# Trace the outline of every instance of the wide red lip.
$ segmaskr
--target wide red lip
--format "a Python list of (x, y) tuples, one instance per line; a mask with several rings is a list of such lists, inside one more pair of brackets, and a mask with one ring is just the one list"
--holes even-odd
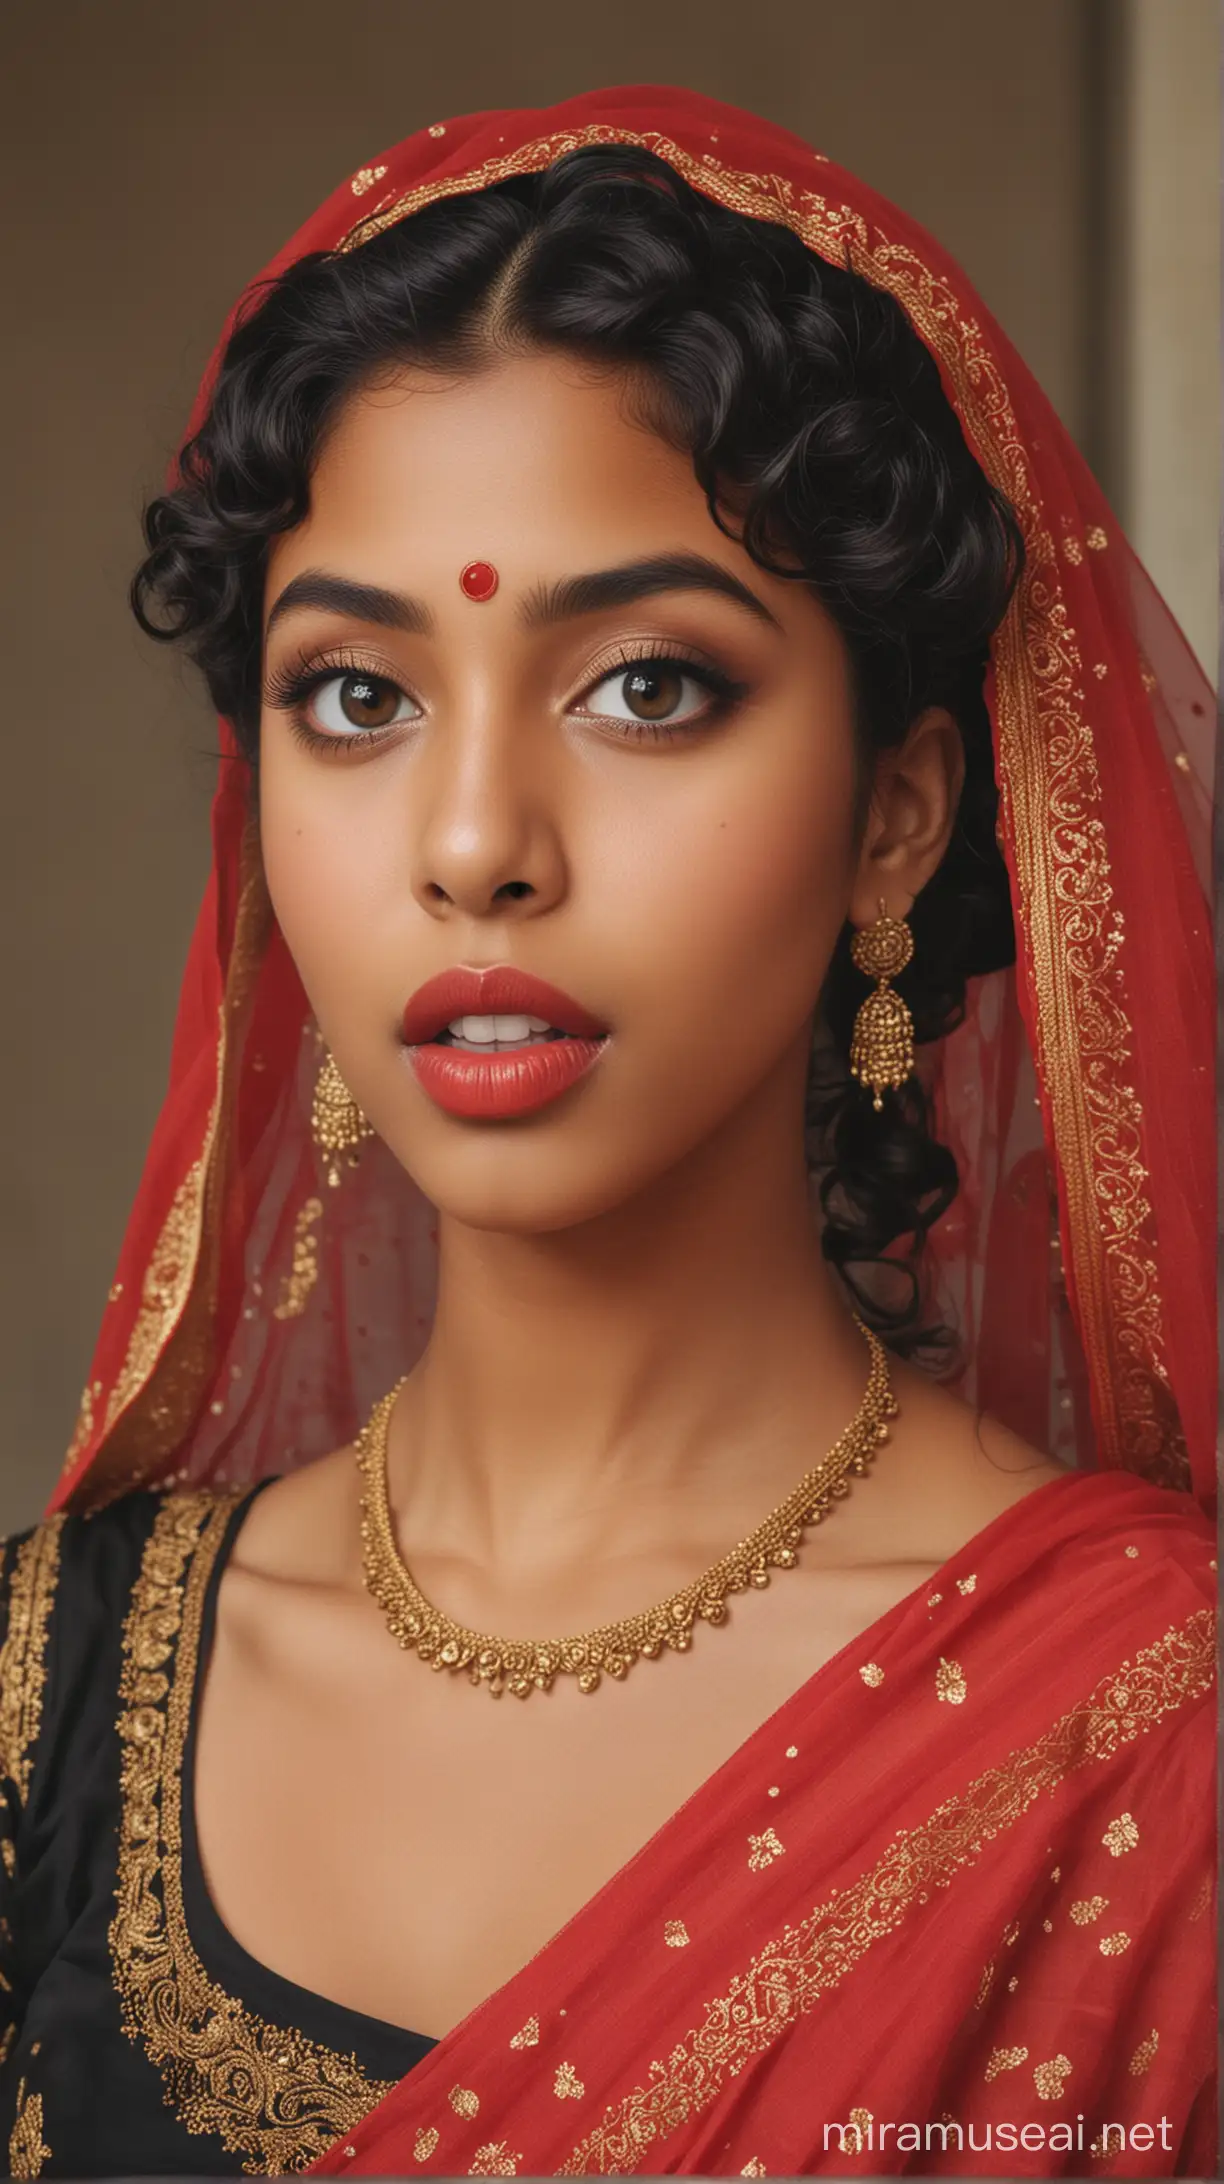
[(456, 967), (430, 978), (409, 1000), (402, 1019), (402, 1036), (408, 1046), (427, 1042), (453, 1020), (464, 1015), (523, 1014), (539, 1017), (557, 1030), (581, 1037), (603, 1037), (609, 1029), (563, 990), (513, 965), (500, 965), (483, 968)]

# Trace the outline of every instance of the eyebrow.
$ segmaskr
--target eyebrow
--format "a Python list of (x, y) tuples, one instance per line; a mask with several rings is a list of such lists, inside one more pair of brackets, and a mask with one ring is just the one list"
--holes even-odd
[(771, 627), (779, 627), (774, 615), (753, 591), (720, 564), (694, 552), (665, 553), (624, 563), (609, 569), (564, 579), (552, 584), (537, 586), (524, 601), (523, 617), (526, 627), (537, 627), (636, 602), (671, 591), (698, 591), (726, 597)]
[(427, 607), (418, 599), (381, 587), (355, 581), (320, 570), (308, 570), (293, 578), (280, 593), (268, 614), (265, 635), (269, 635), (278, 622), (293, 611), (308, 608), (337, 612), (380, 626), (414, 634), (431, 635), (435, 624)]
[[(631, 604), (672, 591), (694, 591), (726, 597), (772, 628), (780, 626), (764, 602), (744, 583), (718, 563), (694, 552), (677, 552), (647, 557), (535, 587), (522, 604), (521, 617), (525, 627), (536, 628)], [(412, 596), (319, 570), (306, 570), (289, 581), (268, 614), (265, 636), (289, 613), (308, 608), (334, 612), (411, 634), (431, 635), (436, 624), (426, 604)]]

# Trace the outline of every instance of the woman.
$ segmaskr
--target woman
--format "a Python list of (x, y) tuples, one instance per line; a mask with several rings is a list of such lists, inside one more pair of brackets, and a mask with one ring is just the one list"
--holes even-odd
[(8, 2040), (2, 2078), (12, 2174), (1203, 2173), (1212, 2163), (1210, 1627), (1212, 1381), (1206, 1210), (1211, 1196), (1204, 684), (1047, 404), (934, 244), (784, 132), (686, 93), (643, 89), (432, 126), (345, 182), (246, 298), (213, 362), (134, 591), (142, 622), (189, 645), (225, 721), (213, 875), (185, 982), (171, 1077), (68, 1465), (47, 1522), (6, 1549), (3, 1691)]

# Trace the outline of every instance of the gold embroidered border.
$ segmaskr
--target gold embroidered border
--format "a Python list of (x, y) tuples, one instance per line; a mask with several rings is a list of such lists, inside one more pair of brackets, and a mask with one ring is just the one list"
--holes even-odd
[(714, 2102), (724, 2085), (837, 1985), (875, 1943), (897, 1931), (910, 1910), (979, 1856), (985, 1843), (1020, 1820), (1036, 1800), (1081, 1767), (1107, 1760), (1167, 1715), (1210, 1690), (1215, 1669), (1214, 1612), (1204, 1607), (1108, 1675), (1034, 1744), (980, 1775), (964, 1792), (943, 1802), (920, 1827), (897, 1835), (873, 1870), (772, 1940), (665, 2060), (652, 2063), (649, 2078), (613, 2107), (554, 2173), (562, 2175), (624, 2174), (636, 2171), (650, 2148)]
[(656, 153), (698, 190), (733, 211), (786, 225), (817, 255), (848, 266), (895, 296), (954, 387), (963, 426), (987, 473), (1015, 506), (1028, 549), (1025, 573), (996, 642), (999, 787), (1010, 818), (1037, 1005), (1036, 1063), (1048, 1094), (1068, 1205), (1070, 1263), (1095, 1399), (1101, 1461), (1125, 1465), (1170, 1486), (1190, 1486), (1189, 1462), (1168, 1383), (1151, 1205), (1144, 1190), (1142, 1106), (1124, 1075), (1134, 1036), (1122, 999), (1124, 931), (1112, 894), (1096, 754), (1082, 687), (1082, 662), (1061, 589), (1054, 539), (1037, 495), (1005, 383), (976, 322), (966, 317), (953, 285), (854, 212), (775, 174), (730, 170), (709, 152), (697, 157), (658, 132), (595, 124), (554, 133), (460, 173), (387, 196), (345, 234), (337, 248), (348, 252), (429, 203), (543, 168), (579, 146), (635, 144)]
[(250, 2175), (301, 2173), (392, 2089), (365, 2076), (357, 2061), (252, 2014), (208, 1977), (196, 1954), (187, 1929), (182, 1896), (181, 1772), (193, 1694), (205, 1589), (235, 1498), (196, 1491), (167, 1498), (154, 1521), (125, 1625), (121, 1686), (122, 1802), (115, 1914), (110, 1927), (111, 1957), (126, 2033), (141, 2044), (162, 2075), (167, 2100), (187, 2132), (217, 2134)]
[[(236, 1066), (271, 919), (254, 821), (248, 823), (242, 847), (242, 874), (234, 940), (218, 1027), (215, 1093), (200, 1154), (181, 1181), (142, 1277), (140, 1302), (121, 1367), (109, 1391), (97, 1457), (69, 1506), (92, 1509), (155, 1473), (160, 1463), (178, 1448), (195, 1412), (211, 1361), (222, 1203), (237, 1095)], [(80, 1421), (64, 1470), (71, 1470), (84, 1443)], [(95, 1382), (90, 1405), (102, 1390)]]
[(0, 1777), (12, 1780), (23, 1800), (27, 1793), (35, 1745), (41, 1722), (49, 1628), (59, 1571), (63, 1516), (55, 1516), (36, 1528), (17, 1550), (11, 1582), (7, 1633), (0, 1654)]
[(15, 2120), (9, 2138), (9, 2173), (15, 2179), (36, 2179), (41, 2176), (45, 2162), (52, 2157), (52, 2150), (43, 2138), (44, 2121), (42, 2096), (37, 2093), (27, 2094), (24, 2076), (17, 2089)]

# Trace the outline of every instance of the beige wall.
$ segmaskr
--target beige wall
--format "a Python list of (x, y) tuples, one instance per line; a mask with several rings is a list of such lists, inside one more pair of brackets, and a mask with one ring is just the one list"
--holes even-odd
[(585, 9), (568, 0), (464, 0), (462, 8), (410, 0), (41, 0), (5, 16), (10, 121), (3, 141), (5, 342), (0, 346), (0, 412), (6, 433), (4, 549), (5, 879), (0, 928), (7, 1041), (0, 1137), (3, 1218), (0, 1527), (31, 1520), (57, 1470), (160, 1090), (179, 967), (205, 863), (212, 724), (191, 685), (137, 636), (124, 608), (142, 494), (155, 484), (222, 316), (238, 288), (330, 188), (380, 147), (435, 117), (490, 104), (545, 103), (601, 82), (675, 81), (750, 106), (806, 135), (928, 223), (960, 259), (1090, 449), (1100, 388), (1092, 389), (1098, 7), (1081, 0), (780, 0), (627, 0)]

